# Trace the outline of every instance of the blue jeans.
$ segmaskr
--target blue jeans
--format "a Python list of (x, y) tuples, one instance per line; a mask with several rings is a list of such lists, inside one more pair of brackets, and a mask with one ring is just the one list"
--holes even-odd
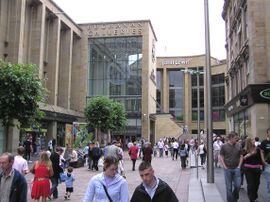
[[(241, 183), (241, 173), (240, 168), (231, 169), (227, 168), (229, 169), (225, 169), (224, 172), (226, 186), (227, 202), (237, 202), (238, 198), (239, 198), (239, 194)], [(232, 190), (232, 182), (234, 185), (234, 190)]]
[(269, 200), (270, 198), (270, 165), (269, 163), (266, 167), (265, 165), (265, 173), (267, 184), (267, 189)]
[(159, 157), (163, 157), (163, 148), (159, 148)]

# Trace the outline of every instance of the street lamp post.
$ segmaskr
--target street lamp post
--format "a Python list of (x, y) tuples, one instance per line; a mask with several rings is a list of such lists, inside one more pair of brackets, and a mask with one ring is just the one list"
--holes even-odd
[(207, 183), (214, 183), (214, 175), (213, 156), (213, 143), (212, 122), (212, 113), (211, 86), (211, 73), (210, 48), (210, 44), (209, 23), (208, 4), (208, 0), (204, 0), (204, 9), (205, 29), (205, 39), (206, 59), (206, 76), (207, 96), (207, 151), (208, 149), (207, 156)]
[[(200, 83), (199, 78), (200, 74), (204, 74), (204, 72), (203, 71), (199, 71), (199, 67), (198, 66), (196, 70), (189, 69), (181, 70), (182, 71), (185, 73), (196, 74), (197, 82), (197, 127), (198, 137), (197, 135), (198, 139), (198, 144), (200, 144)], [(196, 167), (196, 171), (197, 177), (198, 179), (198, 155), (196, 155), (195, 161), (196, 165), (195, 165)]]

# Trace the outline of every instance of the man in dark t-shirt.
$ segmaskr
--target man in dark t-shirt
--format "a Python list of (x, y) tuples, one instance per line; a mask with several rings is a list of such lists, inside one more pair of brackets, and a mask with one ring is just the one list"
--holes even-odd
[[(230, 202), (235, 202), (238, 200), (241, 183), (241, 173), (240, 168), (243, 160), (242, 149), (241, 145), (237, 144), (238, 138), (238, 134), (234, 132), (230, 132), (228, 136), (228, 141), (226, 144), (222, 145), (220, 153), (220, 161), (224, 169), (224, 174), (225, 178), (226, 188), (227, 201)], [(234, 185), (234, 189), (232, 189), (232, 184)]]
[(267, 130), (267, 139), (266, 139), (262, 141), (260, 146), (261, 150), (261, 158), (263, 163), (265, 167), (266, 178), (267, 182), (267, 186), (268, 196), (270, 200), (270, 126)]

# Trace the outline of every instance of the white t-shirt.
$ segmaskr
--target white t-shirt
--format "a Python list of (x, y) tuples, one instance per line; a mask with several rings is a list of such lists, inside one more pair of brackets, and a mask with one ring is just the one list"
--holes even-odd
[(27, 161), (21, 156), (16, 155), (14, 158), (13, 168), (14, 168), (20, 172), (22, 173), (24, 172), (28, 172), (29, 168), (28, 167)]
[(164, 143), (161, 141), (158, 142), (158, 147), (161, 148), (165, 147), (164, 146)]
[(174, 141), (176, 142), (173, 142), (172, 146), (174, 149), (178, 149), (179, 145), (178, 142)]
[(219, 151), (221, 150), (221, 145), (222, 147), (223, 143), (222, 141), (215, 141), (213, 145), (214, 150)]

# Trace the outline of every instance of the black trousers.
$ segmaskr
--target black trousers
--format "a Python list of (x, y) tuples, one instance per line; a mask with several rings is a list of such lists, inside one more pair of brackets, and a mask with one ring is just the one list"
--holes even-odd
[(245, 175), (247, 183), (247, 190), (248, 196), (250, 201), (253, 201), (257, 199), (258, 197), (258, 191), (260, 183), (260, 179), (261, 171), (259, 168), (249, 168), (245, 167), (244, 170)]
[(133, 165), (132, 170), (135, 171), (135, 167), (136, 159), (132, 159), (132, 161)]
[(181, 166), (182, 168), (186, 168), (186, 157), (182, 157), (181, 155), (180, 159), (181, 157)]

